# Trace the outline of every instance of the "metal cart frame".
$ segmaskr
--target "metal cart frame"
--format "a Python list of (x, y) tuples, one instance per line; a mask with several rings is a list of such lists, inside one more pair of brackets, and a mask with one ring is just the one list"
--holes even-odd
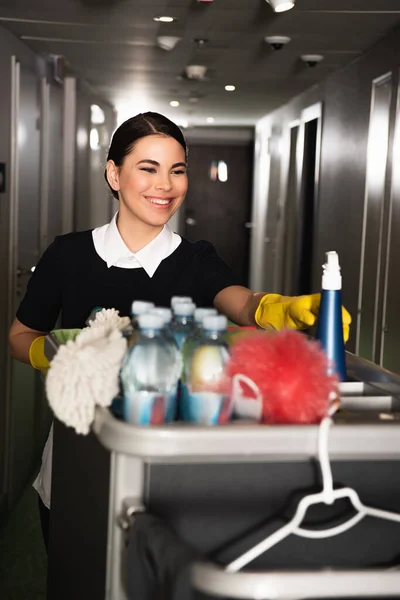
[[(311, 460), (316, 457), (318, 430), (317, 426), (266, 426), (233, 424), (222, 427), (195, 427), (178, 424), (158, 427), (134, 427), (116, 419), (105, 409), (98, 408), (90, 440), (80, 438), (61, 424), (56, 422), (52, 492), (57, 525), (52, 516), (50, 536), (49, 579), (50, 599), (95, 597), (99, 600), (128, 600), (121, 577), (124, 567), (124, 527), (129, 527), (130, 520), (135, 511), (142, 510), (146, 502), (147, 484), (145, 472), (148, 465), (165, 464), (226, 463), (251, 463), (268, 461)], [(61, 444), (78, 442), (79, 448), (74, 457), (82, 456), (90, 469), (102, 455), (99, 471), (100, 487), (109, 486), (108, 502), (92, 500), (92, 513), (89, 506), (82, 518), (104, 524), (104, 530), (97, 537), (97, 545), (104, 546), (97, 559), (97, 576), (104, 579), (104, 593), (99, 592), (101, 585), (97, 587), (96, 595), (79, 596), (79, 589), (70, 587), (65, 593), (55, 582), (68, 569), (60, 570), (60, 561), (67, 556), (68, 548), (60, 552), (60, 542), (55, 536), (68, 535), (68, 524), (62, 529), (59, 523), (61, 516), (56, 504), (65, 485), (65, 478), (58, 475), (58, 469), (64, 469), (64, 474), (73, 459), (56, 461), (61, 455)], [(293, 590), (308, 589), (310, 598), (323, 596), (318, 586), (322, 576), (326, 584), (328, 572), (297, 573), (284, 571), (284, 585), (281, 573), (273, 572), (254, 575), (247, 573), (225, 573), (221, 568), (208, 564), (198, 564), (193, 567), (194, 584), (204, 591), (234, 598), (268, 598), (268, 592), (275, 598), (293, 598)], [(400, 420), (394, 419), (387, 412), (387, 418), (366, 420), (360, 417), (339, 421), (330, 433), (329, 444), (330, 458), (335, 461), (400, 460)], [(396, 409), (400, 404), (400, 378), (368, 362), (348, 354), (347, 359), (348, 370), (354, 382), (347, 387), (348, 405), (373, 408), (382, 412)], [(363, 581), (360, 589), (371, 597), (373, 589), (383, 597), (400, 593), (400, 572), (374, 571), (329, 572), (329, 580), (335, 587), (337, 597), (350, 596), (348, 582), (353, 590)], [(69, 577), (77, 579), (92, 576), (82, 568), (80, 573), (70, 572)], [(312, 593), (310, 582), (319, 590), (319, 596)], [(250, 594), (255, 585), (260, 595)], [(101, 503), (101, 515), (95, 516)], [(377, 575), (384, 578), (384, 582), (376, 579)], [(81, 538), (87, 538), (89, 529)], [(105, 565), (99, 571), (102, 559)], [(100, 549), (93, 545), (94, 552)]]

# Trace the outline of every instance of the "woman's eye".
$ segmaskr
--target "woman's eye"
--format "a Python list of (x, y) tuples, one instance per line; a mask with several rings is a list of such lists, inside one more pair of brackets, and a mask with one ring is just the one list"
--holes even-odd
[(145, 171), (149, 173), (155, 173), (156, 171), (156, 169), (151, 167), (143, 167), (139, 170)]
[(176, 175), (181, 175), (186, 174), (186, 171), (181, 169), (182, 170), (177, 170), (171, 172)]

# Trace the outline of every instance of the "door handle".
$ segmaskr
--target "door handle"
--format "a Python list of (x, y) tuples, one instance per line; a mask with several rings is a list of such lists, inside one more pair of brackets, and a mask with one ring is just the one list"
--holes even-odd
[(186, 217), (186, 224), (190, 226), (192, 226), (196, 225), (196, 220), (192, 218), (188, 217), (187, 219)]

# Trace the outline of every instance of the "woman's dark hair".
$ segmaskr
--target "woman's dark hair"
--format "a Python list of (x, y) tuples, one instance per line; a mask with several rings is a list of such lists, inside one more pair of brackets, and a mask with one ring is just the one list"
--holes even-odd
[[(181, 129), (174, 123), (166, 117), (160, 114), (152, 112), (145, 112), (137, 115), (129, 119), (120, 125), (114, 133), (112, 138), (107, 157), (107, 160), (113, 160), (116, 166), (122, 166), (124, 159), (131, 151), (138, 140), (146, 136), (160, 134), (174, 138), (183, 148), (187, 160), (187, 146)], [(104, 175), (107, 183), (114, 197), (118, 200), (118, 192), (112, 189), (108, 181), (106, 169)]]

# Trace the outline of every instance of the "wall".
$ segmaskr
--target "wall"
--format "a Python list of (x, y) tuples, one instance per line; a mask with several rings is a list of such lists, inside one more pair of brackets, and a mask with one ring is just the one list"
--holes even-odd
[[(393, 139), (400, 58), (400, 30), (395, 30), (367, 53), (317, 86), (310, 89), (273, 113), (265, 117), (256, 126), (256, 147), (260, 148), (276, 129), (274, 158), (279, 154), (279, 160), (275, 160), (275, 169), (282, 169), (280, 189), (268, 192), (268, 185), (256, 183), (253, 209), (256, 214), (266, 202), (267, 206), (267, 220), (261, 225), (267, 228), (278, 252), (279, 246), (280, 219), (287, 192), (288, 156), (287, 138), (290, 124), (300, 118), (303, 110), (317, 103), (322, 103), (322, 128), (317, 233), (312, 277), (314, 289), (318, 290), (320, 286), (321, 265), (324, 261), (324, 252), (333, 249), (338, 250), (343, 270), (343, 290), (344, 302), (353, 316), (353, 323), (357, 322), (357, 316), (367, 164), (367, 150), (370, 114), (372, 81), (392, 70), (393, 84), (393, 99), (391, 107), (390, 130)], [(272, 279), (277, 287), (280, 280), (277, 271), (280, 267), (271, 260), (258, 267), (257, 273), (253, 273), (253, 281), (260, 279), (260, 269), (273, 272)], [(256, 179), (262, 177), (263, 163), (258, 154), (256, 161)], [(355, 349), (355, 327), (353, 327), (348, 349)], [(389, 147), (389, 165), (391, 150)]]
[[(0, 427), (0, 523), (15, 504), (24, 488), (32, 479), (38, 465), (51, 420), (51, 415), (43, 393), (43, 383), (38, 372), (26, 365), (10, 359), (8, 347), (8, 331), (30, 275), (29, 266), (36, 264), (38, 257), (45, 247), (70, 224), (68, 231), (73, 228), (74, 214), (81, 228), (91, 227), (108, 220), (111, 212), (111, 204), (104, 184), (101, 199), (98, 190), (92, 189), (91, 179), (95, 170), (102, 182), (103, 158), (109, 137), (103, 138), (102, 159), (91, 165), (91, 156), (87, 145), (85, 159), (80, 162), (77, 147), (77, 120), (73, 109), (76, 101), (80, 111), (78, 115), (88, 141), (90, 133), (90, 103), (103, 104), (108, 135), (112, 132), (115, 120), (113, 108), (96, 96), (95, 92), (71, 76), (63, 84), (56, 83), (52, 76), (51, 64), (34, 53), (6, 30), (0, 27), (0, 71), (2, 78), (0, 97), (0, 162), (6, 163), (7, 190), (0, 195), (0, 344)], [(12, 59), (20, 64), (21, 82), (19, 109), (17, 105), (13, 75)], [(17, 120), (16, 114), (20, 108), (35, 133), (21, 141), (18, 129), (22, 122), (22, 112)], [(29, 186), (30, 176), (32, 169), (41, 183)], [(23, 267), (23, 274), (17, 278), (17, 267)], [(27, 244), (27, 237), (26, 232), (35, 243)], [(83, 114), (89, 114), (89, 120), (83, 121)], [(25, 263), (20, 258), (26, 254)]]
[(8, 508), (9, 498), (7, 491), (9, 487), (9, 474), (11, 459), (11, 422), (23, 418), (23, 414), (13, 414), (13, 407), (10, 402), (11, 380), (11, 362), (8, 351), (7, 337), (13, 308), (15, 285), (16, 268), (10, 246), (10, 239), (14, 217), (10, 185), (11, 177), (11, 157), (12, 153), (11, 142), (12, 107), (12, 56), (16, 56), (19, 61), (36, 73), (38, 78), (44, 73), (44, 63), (32, 52), (4, 29), (0, 27), (0, 70), (2, 82), (0, 97), (0, 162), (6, 163), (6, 191), (0, 195), (0, 281), (2, 282), (0, 292), (0, 379), (3, 383), (0, 387), (0, 519)]
[[(74, 230), (84, 230), (105, 224), (117, 208), (107, 187), (103, 174), (105, 166), (107, 152), (111, 136), (115, 128), (116, 114), (112, 107), (97, 97), (93, 91), (83, 82), (78, 82), (76, 98), (76, 130), (77, 134), (76, 157), (75, 163), (76, 167), (74, 214)], [(105, 123), (97, 128), (99, 132), (99, 146), (91, 148), (90, 133), (92, 128), (91, 119), (91, 104), (97, 104), (104, 111)]]

